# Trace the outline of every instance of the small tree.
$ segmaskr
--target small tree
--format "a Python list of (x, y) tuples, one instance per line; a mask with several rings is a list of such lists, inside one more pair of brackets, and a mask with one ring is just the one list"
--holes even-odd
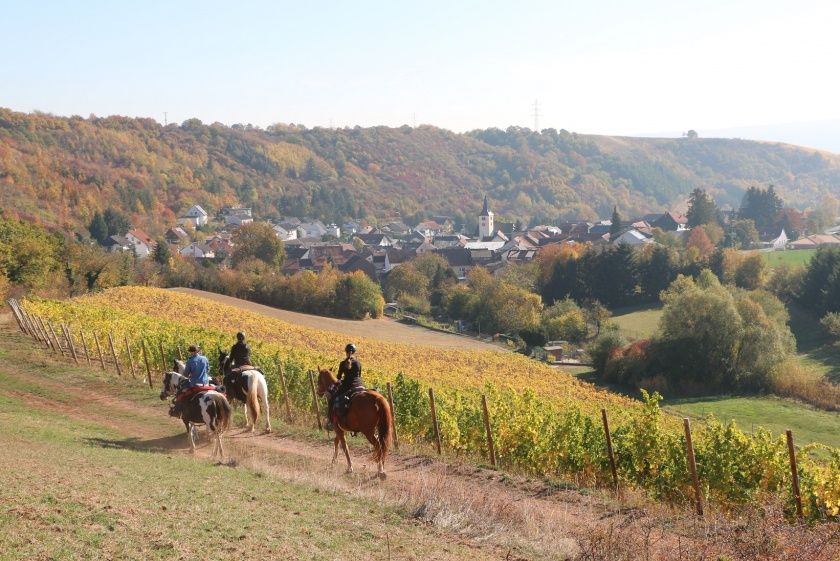
[(283, 243), (269, 224), (265, 223), (252, 222), (241, 226), (234, 235), (232, 241), (234, 247), (231, 256), (231, 260), (234, 267), (249, 258), (259, 259), (271, 266), (274, 270), (279, 271), (285, 259), (285, 249)]
[(153, 257), (155, 262), (165, 267), (170, 265), (172, 257), (172, 253), (168, 243), (163, 239), (158, 239), (157, 244), (155, 248)]
[(621, 218), (617, 210), (617, 206), (614, 206), (614, 208), (611, 220), (610, 234), (610, 238), (613, 239), (617, 238), (621, 233), (623, 229), (623, 226)]

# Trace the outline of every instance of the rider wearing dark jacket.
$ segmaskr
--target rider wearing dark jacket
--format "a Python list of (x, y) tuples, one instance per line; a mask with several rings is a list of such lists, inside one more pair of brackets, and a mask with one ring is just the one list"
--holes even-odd
[(237, 342), (232, 347), (230, 353), (231, 367), (239, 367), (245, 365), (252, 365), (251, 358), (251, 350), (249, 346), (245, 341), (245, 335), (241, 332), (236, 333)]
[(345, 347), (346, 359), (341, 362), (339, 366), (337, 377), (340, 383), (332, 399), (329, 404), (329, 408), (327, 430), (334, 430), (333, 412), (335, 404), (339, 403), (343, 396), (355, 389), (364, 388), (361, 376), (361, 363), (353, 356), (356, 352), (356, 348), (354, 344), (350, 343)]

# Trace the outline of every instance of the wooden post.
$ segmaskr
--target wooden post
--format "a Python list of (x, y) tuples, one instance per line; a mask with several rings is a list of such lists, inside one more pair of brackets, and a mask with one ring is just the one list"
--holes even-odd
[(19, 328), (24, 334), (28, 334), (27, 330), (23, 323), (19, 310), (16, 306), (15, 301), (11, 299), (7, 300), (7, 302), (12, 311)]
[(59, 340), (56, 335), (52, 325), (51, 322), (47, 321), (47, 326), (49, 327), (49, 331), (54, 341), (57, 346), (58, 350), (61, 352), (62, 356), (66, 356), (63, 348)]
[(130, 346), (129, 339), (127, 335), (125, 335), (124, 338), (129, 364), (130, 369), (133, 379), (136, 379), (136, 373)]
[(435, 402), (433, 389), (429, 387), (429, 394), (431, 413), (433, 429), (437, 453), (440, 455), (441, 453), (441, 442), (438, 424), (437, 420)]
[(148, 354), (145, 339), (141, 339), (141, 343), (143, 355), (145, 366), (147, 372), (147, 376), (149, 387), (152, 388), (152, 379), (151, 372), (148, 359)]
[(184, 361), (184, 358), (182, 350), (180, 346), (181, 345), (177, 345), (177, 350), (179, 358), (182, 361)]
[(696, 511), (699, 516), (703, 516), (703, 501), (698, 478), (690, 428), (690, 422), (688, 418), (683, 418), (686, 441), (686, 452), (694, 490), (695, 494)]
[(44, 345), (46, 349), (52, 349), (53, 347), (52, 343), (44, 328), (42, 319), (38, 316), (30, 317), (32, 326), (35, 331), (38, 340)]
[(611, 435), (609, 427), (608, 418), (606, 409), (601, 408), (602, 421), (606, 438), (607, 449), (614, 486), (614, 490), (618, 491), (619, 487), (615, 458), (611, 439)]
[(163, 371), (163, 372), (167, 372), (168, 371), (167, 367), (166, 358), (164, 351), (163, 341), (159, 341), (159, 349), (161, 357), (161, 363)]
[(287, 416), (289, 422), (292, 423), (292, 416), (290, 400), (284, 369), (282, 363), (278, 360), (278, 364), (279, 374), (281, 382)]
[(76, 351), (75, 346), (69, 326), (70, 325), (64, 324), (63, 327), (75, 364), (78, 365), (79, 363), (78, 357)]
[(80, 329), (80, 336), (83, 346), (83, 348), (88, 366), (91, 366), (91, 359), (89, 351), (83, 329)]
[(55, 352), (57, 352), (53, 342), (49, 336), (46, 327), (42, 318), (38, 317), (37, 316), (36, 321), (39, 326), (38, 330), (39, 329), (44, 336), (46, 342), (46, 346), (51, 349)]
[(122, 373), (118, 358), (117, 357), (114, 345), (112, 333), (108, 332), (108, 338), (110, 350), (114, 361), (116, 370), (119, 377), (122, 377)]
[(23, 333), (32, 337), (34, 337), (31, 324), (30, 318), (26, 311), (22, 308), (20, 306), (18, 302), (14, 300), (11, 301), (14, 302), (13, 309), (16, 310), (19, 315), (22, 326)]
[(312, 371), (309, 371), (309, 378), (313, 399), (313, 408), (315, 412), (317, 418), (318, 426), (319, 430), (323, 430), (323, 426), (321, 421), (320, 412), (318, 405), (316, 392), (314, 378)]
[(39, 338), (37, 332), (34, 328), (33, 318), (29, 313), (22, 309), (21, 310), (21, 316), (25, 329), (24, 333), (29, 336), (37, 340)]
[(789, 454), (793, 490), (797, 511), (797, 516), (800, 523), (804, 520), (799, 479), (794, 443), (791, 429), (787, 430), (786, 435)]
[(495, 448), (490, 423), (489, 413), (486, 396), (483, 393), (481, 397), (482, 403), (483, 416), (487, 440), (488, 450), (490, 462), (493, 467), (497, 467)]
[(106, 370), (104, 357), (102, 352), (99, 340), (98, 335), (94, 330), (93, 335), (96, 345), (96, 347), (100, 364), (103, 371)]
[(393, 422), (393, 438), (395, 450), (399, 451), (399, 442), (396, 425), (396, 413), (393, 400), (392, 390), (392, 386), (390, 382), (387, 382), (387, 386), (388, 402), (391, 409), (392, 418)]

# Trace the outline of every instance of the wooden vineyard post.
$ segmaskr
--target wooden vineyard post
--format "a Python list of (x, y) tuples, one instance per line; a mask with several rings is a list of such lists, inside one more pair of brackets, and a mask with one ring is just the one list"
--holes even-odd
[(72, 338), (72, 334), (68, 325), (64, 324), (62, 327), (74, 360), (75, 364), (77, 365), (79, 364), (78, 357), (76, 352), (74, 343)]
[(803, 513), (799, 478), (795, 450), (793, 438), (791, 430), (787, 430), (786, 435), (792, 478), (792, 485), (797, 511), (797, 516), (800, 523), (802, 523), (804, 518)]
[(12, 311), (20, 330), (25, 334), (29, 334), (26, 328), (23, 323), (20, 314), (19, 316), (19, 311), (15, 304), (14, 300), (10, 299), (6, 301)]
[(96, 346), (98, 357), (102, 369), (104, 372), (106, 368), (105, 366), (105, 362), (101, 347), (99, 340), (98, 334), (93, 330), (93, 335)]
[(115, 350), (112, 333), (108, 332), (108, 337), (109, 345), (112, 357), (114, 361), (116, 370), (119, 377), (122, 377), (122, 373), (118, 358)]
[(59, 351), (61, 352), (62, 356), (65, 356), (65, 353), (60, 341), (58, 339), (51, 322), (47, 321), (47, 326), (49, 327), (49, 331)]
[(166, 355), (165, 357), (163, 342), (159, 340), (159, 350), (161, 358), (161, 363), (163, 371), (163, 372), (167, 372)]
[(436, 448), (438, 455), (442, 454), (441, 453), (441, 442), (437, 418), (436, 413), (436, 409), (433, 389), (429, 387), (429, 394), (431, 415)]
[(490, 423), (490, 419), (486, 396), (483, 393), (481, 397), (483, 416), (487, 440), (489, 458), (492, 466), (497, 467), (496, 455), (492, 432)]
[(313, 408), (316, 415), (319, 430), (323, 430), (323, 426), (321, 421), (320, 412), (318, 405), (316, 392), (314, 378), (312, 371), (309, 371), (309, 378), (310, 384), (313, 400)]
[(683, 418), (686, 441), (686, 452), (694, 490), (695, 494), (696, 511), (699, 516), (703, 516), (703, 501), (698, 478), (694, 451), (691, 437), (690, 422), (688, 418)]
[(49, 337), (44, 326), (43, 321), (40, 317), (36, 316), (31, 318), (31, 322), (34, 329), (37, 335), (37, 339), (41, 341), (44, 345), (46, 349), (51, 349), (55, 352), (52, 342)]
[(177, 348), (178, 356), (179, 356), (179, 360), (184, 361), (184, 358), (182, 350), (179, 344), (176, 348)]
[(396, 425), (396, 413), (393, 400), (392, 387), (391, 383), (387, 381), (387, 386), (388, 402), (391, 410), (393, 425), (393, 438), (395, 450), (399, 451), (399, 442)]
[(601, 410), (602, 420), (606, 438), (607, 451), (609, 459), (611, 472), (613, 480), (614, 488), (617, 492), (619, 488), (617, 472), (615, 458), (611, 438), (607, 413), (606, 409), (602, 408)]
[(43, 334), (48, 348), (52, 349), (54, 353), (59, 351), (56, 349), (54, 344), (47, 331), (46, 327), (42, 318), (38, 317), (36, 321), (37, 321), (40, 330)]
[(129, 364), (130, 369), (133, 379), (136, 379), (136, 373), (132, 354), (128, 336), (126, 334), (124, 338)]
[(145, 339), (141, 339), (141, 343), (143, 355), (144, 362), (147, 374), (148, 383), (150, 388), (152, 388), (152, 380), (151, 371), (148, 358), (148, 354)]
[(80, 328), (80, 337), (82, 342), (83, 348), (88, 366), (91, 366), (91, 359), (89, 349), (87, 345), (84, 330)]
[(288, 422), (292, 423), (292, 416), (290, 400), (284, 369), (282, 363), (278, 360), (278, 365), (279, 375), (281, 382)]

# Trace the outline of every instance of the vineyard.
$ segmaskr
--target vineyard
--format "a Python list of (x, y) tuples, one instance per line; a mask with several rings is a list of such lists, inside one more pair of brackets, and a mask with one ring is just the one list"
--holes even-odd
[[(691, 463), (686, 451), (690, 434), (702, 501), (723, 509), (783, 497), (789, 516), (797, 516), (796, 483), (800, 486), (802, 516), (809, 519), (837, 519), (840, 514), (840, 450), (814, 444), (799, 447), (794, 457), (791, 441), (762, 429), (750, 434), (712, 419), (690, 431), (660, 410), (658, 393), (639, 402), (600, 390), (514, 353), (449, 350), (361, 338), (355, 339), (368, 386), (392, 386), (397, 432), (400, 442), (433, 442), (436, 433), (445, 452), (468, 458), (487, 457), (494, 446), (495, 459), (501, 467), (556, 479), (574, 479), (584, 485), (612, 486), (616, 477), (620, 485), (643, 489), (654, 498), (679, 503), (695, 500)], [(287, 405), (298, 422), (312, 419), (313, 397), (308, 373), (319, 366), (334, 366), (347, 338), (330, 332), (301, 327), (186, 295), (155, 289), (130, 287), (67, 301), (28, 300), (21, 305), (33, 334), (64, 353), (61, 338), (77, 360), (92, 360), (104, 369), (107, 361), (125, 377), (144, 378), (149, 368), (149, 382), (157, 391), (158, 373), (194, 341), (202, 346), (215, 370), (216, 349), (228, 349), (237, 330), (245, 331), (251, 340), (255, 362), (263, 368), (279, 413)], [(435, 424), (429, 406), (429, 388), (435, 391)], [(488, 415), (484, 416), (481, 395), (487, 397)], [(790, 461), (798, 458), (794, 479)], [(609, 415), (609, 432), (603, 430)]]

